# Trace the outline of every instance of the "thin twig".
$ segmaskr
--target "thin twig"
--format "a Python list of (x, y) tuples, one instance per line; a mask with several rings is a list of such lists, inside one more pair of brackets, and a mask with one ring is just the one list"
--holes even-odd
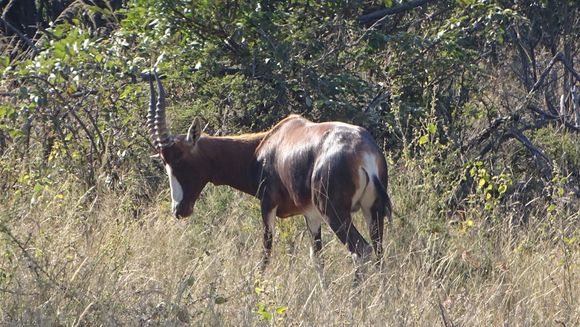
[(509, 138), (510, 136), (514, 138), (524, 145), (528, 150), (534, 157), (538, 157), (544, 160), (547, 167), (550, 171), (544, 171), (544, 173), (547, 178), (551, 178), (553, 167), (550, 159), (547, 155), (543, 153), (541, 149), (532, 144), (532, 142), (519, 130), (513, 130), (506, 134)]
[(499, 128), (503, 124), (510, 121), (516, 120), (517, 116), (511, 115), (509, 116), (499, 117), (495, 119), (491, 122), (490, 126), (486, 128), (479, 134), (469, 140), (466, 145), (461, 146), (461, 151), (464, 152), (469, 150), (475, 146), (480, 144), (491, 136), (491, 134)]
[(441, 317), (443, 321), (445, 327), (453, 327), (454, 325), (448, 321), (445, 314), (445, 310), (441, 302), (439, 301), (438, 300), (438, 305)]
[(430, 2), (432, 0), (415, 0), (407, 2), (392, 7), (381, 9), (365, 15), (360, 16), (357, 20), (359, 24), (366, 24), (377, 19), (382, 20), (387, 16), (399, 13), (422, 6)]
[(20, 39), (28, 45), (33, 50), (35, 54), (38, 54), (40, 51), (34, 44), (30, 39), (14, 26), (2, 17), (0, 17), (0, 22), (1, 22), (8, 28), (18, 35)]

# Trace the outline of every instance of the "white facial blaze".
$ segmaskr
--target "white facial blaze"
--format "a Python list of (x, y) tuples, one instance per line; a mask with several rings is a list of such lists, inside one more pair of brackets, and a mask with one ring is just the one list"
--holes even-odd
[(172, 200), (172, 208), (174, 212), (183, 198), (183, 190), (179, 182), (175, 176), (173, 175), (171, 167), (169, 165), (165, 165), (166, 170), (170, 181), (170, 188)]

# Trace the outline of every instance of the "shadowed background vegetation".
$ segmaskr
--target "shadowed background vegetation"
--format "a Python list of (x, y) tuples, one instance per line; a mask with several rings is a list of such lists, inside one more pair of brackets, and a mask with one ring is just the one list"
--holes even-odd
[[(346, 1), (36, 0), (0, 0), (0, 314), (2, 325), (393, 325), (507, 325), (580, 325), (580, 231), (580, 78), (578, 71), (580, 32), (579, 2), (571, 0), (476, 1), (472, 0)], [(366, 127), (384, 149), (390, 165), (390, 190), (396, 215), (385, 236), (386, 270), (371, 269), (359, 295), (351, 290), (352, 265), (346, 249), (326, 227), (322, 227), (328, 289), (323, 290), (308, 256), (309, 236), (300, 217), (278, 222), (273, 262), (264, 276), (257, 274), (262, 232), (258, 201), (227, 188), (207, 187), (192, 217), (179, 222), (171, 217), (167, 178), (149, 139), (145, 124), (148, 91), (140, 73), (153, 67), (163, 73), (168, 96), (169, 125), (175, 133), (183, 133), (195, 115), (208, 122), (207, 133), (219, 135), (265, 130), (292, 112), (316, 121), (339, 120)]]

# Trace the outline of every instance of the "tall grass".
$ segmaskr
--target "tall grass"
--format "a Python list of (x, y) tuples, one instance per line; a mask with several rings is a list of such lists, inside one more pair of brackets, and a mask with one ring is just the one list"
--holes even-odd
[[(251, 326), (255, 325), (296, 326), (551, 326), (580, 326), (579, 284), (579, 213), (564, 208), (548, 214), (544, 208), (531, 213), (528, 224), (515, 225), (517, 212), (465, 210), (462, 219), (444, 218), (436, 212), (438, 195), (417, 184), (419, 169), (400, 166), (392, 169), (390, 191), (397, 214), (385, 233), (385, 269), (371, 266), (362, 286), (353, 290), (353, 265), (347, 250), (325, 225), (323, 229), (325, 271), (328, 287), (323, 290), (309, 255), (310, 240), (301, 217), (278, 221), (273, 260), (264, 275), (259, 274), (258, 264), (261, 253), (261, 222), (257, 200), (223, 187), (207, 187), (191, 219), (177, 220), (170, 216), (167, 189), (149, 191), (157, 198), (137, 204), (138, 210), (127, 204), (136, 202), (131, 192), (97, 190), (75, 193), (72, 181), (64, 193), (46, 191), (31, 204), (31, 197), (5, 197), (0, 210), (0, 248), (2, 256), (0, 275), (0, 324), (10, 326), (117, 326), (179, 326), (196, 325)], [(361, 216), (356, 216), (356, 223), (364, 230)]]

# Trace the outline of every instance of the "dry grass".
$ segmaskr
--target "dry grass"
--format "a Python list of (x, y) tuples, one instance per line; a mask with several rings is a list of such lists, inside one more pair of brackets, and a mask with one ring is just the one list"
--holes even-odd
[(297, 326), (432, 326), (580, 326), (578, 240), (569, 240), (578, 234), (579, 212), (563, 212), (558, 215), (531, 217), (527, 226), (513, 226), (509, 214), (495, 220), (476, 210), (465, 214), (474, 224), (438, 219), (432, 209), (434, 195), (412, 184), (413, 179), (402, 177), (391, 182), (392, 195), (399, 215), (388, 228), (385, 242), (387, 261), (383, 271), (370, 267), (368, 277), (358, 291), (352, 288), (352, 262), (346, 250), (325, 227), (323, 237), (328, 289), (322, 290), (308, 253), (310, 241), (300, 217), (278, 223), (273, 262), (262, 278), (257, 269), (261, 248), (261, 229), (257, 201), (226, 188), (209, 187), (191, 219), (178, 221), (170, 216), (167, 191), (160, 194), (156, 205), (143, 205), (136, 218), (123, 204), (130, 201), (130, 195), (102, 193), (99, 197), (66, 194), (67, 201), (47, 194), (32, 206), (10, 198), (0, 213), (1, 223), (2, 277), (0, 285), (0, 320), (2, 325), (77, 326), (154, 325), (173, 326), (199, 325), (250, 326), (256, 325)]

